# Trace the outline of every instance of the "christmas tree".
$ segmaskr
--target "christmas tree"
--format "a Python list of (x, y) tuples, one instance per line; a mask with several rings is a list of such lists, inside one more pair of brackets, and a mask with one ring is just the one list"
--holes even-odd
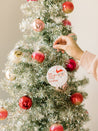
[(64, 0), (25, 0), (25, 3), (21, 7), (23, 13), (24, 13), (25, 17), (20, 25), (20, 29), (24, 34), (23, 39), (16, 44), (14, 49), (10, 53), (8, 57), (8, 62), (6, 63), (5, 74), (6, 77), (0, 82), (0, 87), (8, 92), (12, 96), (6, 100), (0, 100), (0, 120), (5, 120), (7, 117), (7, 124), (0, 124), (0, 131), (66, 131), (87, 131), (88, 129), (83, 128), (84, 123), (89, 120), (88, 112), (87, 111), (82, 103), (86, 97), (88, 93), (79, 91), (78, 87), (86, 85), (88, 81), (85, 77), (81, 80), (77, 80), (75, 77), (75, 73), (78, 69), (78, 65), (77, 61), (70, 57), (66, 53), (58, 52), (53, 48), (53, 44), (56, 39), (61, 35), (68, 35), (72, 37), (76, 41), (76, 35), (72, 31), (71, 27), (71, 23), (68, 19), (68, 14), (74, 10), (74, 4), (69, 0), (68, 1)]

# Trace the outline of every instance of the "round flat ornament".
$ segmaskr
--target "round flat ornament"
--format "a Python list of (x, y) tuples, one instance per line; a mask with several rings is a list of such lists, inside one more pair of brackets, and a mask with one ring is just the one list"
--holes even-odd
[(47, 75), (47, 79), (50, 85), (58, 88), (59, 87), (61, 87), (67, 82), (68, 76), (66, 69), (61, 66), (57, 65), (52, 67), (48, 70)]

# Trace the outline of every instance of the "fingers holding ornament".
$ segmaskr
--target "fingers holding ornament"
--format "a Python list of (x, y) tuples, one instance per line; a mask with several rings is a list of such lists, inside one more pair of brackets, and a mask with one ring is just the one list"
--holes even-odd
[[(73, 41), (75, 41), (76, 42), (77, 41), (77, 37), (75, 33), (70, 33), (70, 34), (68, 34), (68, 36), (61, 36), (56, 39), (55, 42), (53, 43), (53, 47), (54, 49), (57, 49), (57, 52), (61, 51), (63, 54), (65, 51), (67, 51), (67, 47), (69, 44), (70, 43), (70, 45), (73, 44)], [(72, 49), (69, 49), (72, 50)], [(71, 47), (70, 47), (71, 48)]]

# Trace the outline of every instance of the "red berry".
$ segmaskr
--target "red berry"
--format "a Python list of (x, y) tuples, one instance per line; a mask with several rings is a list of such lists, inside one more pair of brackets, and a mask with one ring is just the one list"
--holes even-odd
[(69, 59), (69, 61), (65, 63), (65, 64), (67, 71), (74, 71), (76, 68), (77, 67), (76, 62), (74, 59)]
[(53, 124), (50, 128), (50, 130), (48, 131), (64, 131), (64, 129), (62, 125), (60, 124)]
[(68, 25), (71, 26), (71, 22), (68, 20), (66, 19), (62, 21), (63, 25), (66, 26)]
[(45, 55), (43, 53), (39, 52), (33, 52), (32, 54), (32, 58), (37, 61), (41, 63), (44, 61), (45, 57)]
[(63, 6), (63, 11), (66, 13), (70, 13), (74, 10), (74, 6), (72, 2), (68, 1), (67, 1), (65, 2), (64, 2), (62, 6)]
[(72, 98), (70, 98), (72, 103), (76, 105), (80, 105), (83, 101), (83, 97), (81, 93), (75, 93), (70, 97)]
[(8, 111), (6, 109), (2, 108), (0, 108), (0, 120), (2, 120), (6, 119), (8, 115)]
[(27, 96), (24, 96), (20, 98), (19, 102), (19, 106), (23, 109), (27, 110), (27, 109), (31, 108), (32, 104), (32, 102), (31, 98)]

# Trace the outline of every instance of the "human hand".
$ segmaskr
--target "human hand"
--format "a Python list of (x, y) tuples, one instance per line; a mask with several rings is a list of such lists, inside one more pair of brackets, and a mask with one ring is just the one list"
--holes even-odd
[(76, 59), (80, 60), (80, 59), (83, 54), (83, 53), (82, 49), (78, 46), (76, 42), (72, 37), (68, 36), (61, 36), (54, 42), (53, 47), (55, 49), (57, 49), (57, 51), (62, 51), (63, 54), (65, 52), (72, 57), (74, 57)]

